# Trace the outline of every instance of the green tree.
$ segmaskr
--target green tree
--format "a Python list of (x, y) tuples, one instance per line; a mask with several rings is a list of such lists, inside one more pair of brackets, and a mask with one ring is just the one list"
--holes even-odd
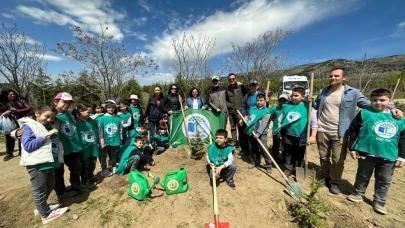
[(52, 81), (52, 78), (45, 73), (43, 68), (41, 66), (38, 70), (38, 71), (37, 75), (34, 81), (29, 84), (30, 90), (31, 91), (32, 91), (29, 96), (30, 96), (30, 102), (34, 105), (49, 104), (51, 103), (54, 96), (55, 96), (54, 91), (54, 85)]

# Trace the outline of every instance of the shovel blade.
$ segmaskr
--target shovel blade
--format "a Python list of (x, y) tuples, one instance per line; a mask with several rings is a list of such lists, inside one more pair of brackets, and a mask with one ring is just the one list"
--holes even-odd
[(205, 228), (229, 228), (230, 226), (229, 222), (219, 222), (218, 226), (215, 226), (215, 223), (205, 223)]
[(305, 173), (305, 169), (301, 167), (296, 167), (296, 171), (295, 176), (297, 181), (301, 183), (303, 183), (304, 182), (306, 178)]

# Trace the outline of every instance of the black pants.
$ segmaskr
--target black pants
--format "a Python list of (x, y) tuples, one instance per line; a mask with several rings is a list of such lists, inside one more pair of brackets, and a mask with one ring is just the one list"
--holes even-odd
[(241, 126), (238, 123), (239, 115), (237, 114), (229, 114), (229, 118), (231, 130), (231, 134), (232, 140), (235, 144), (235, 147), (239, 147), (240, 146), (243, 150), (247, 151), (249, 149), (247, 148), (248, 142), (248, 135), (246, 135), (243, 131), (246, 127), (245, 125)]
[[(15, 140), (10, 134), (6, 134), (5, 136), (6, 140), (6, 153), (12, 155), (15, 147)], [(21, 155), (21, 144), (19, 139), (18, 138), (19, 155)]]
[(94, 177), (94, 170), (95, 172), (97, 158), (95, 157), (89, 157), (89, 158), (81, 160), (82, 165), (81, 170), (81, 180), (82, 184), (84, 184), (88, 181)]
[[(219, 181), (220, 178), (222, 178), (228, 183), (232, 183), (234, 182), (234, 178), (233, 178), (236, 172), (237, 168), (236, 164), (232, 163), (231, 165), (227, 167), (222, 169), (220, 175), (216, 176), (216, 180)], [(212, 174), (213, 175), (211, 166), (208, 163), (206, 166), (208, 174), (210, 178), (213, 178)]]
[[(80, 158), (81, 152), (75, 152), (64, 156), (64, 161), (70, 172), (70, 178), (69, 178), (71, 185), (71, 189), (76, 189), (80, 188), (81, 184), (80, 178), (81, 174), (81, 165)], [(55, 189), (54, 189), (57, 194), (57, 195), (61, 195), (66, 191), (66, 187), (64, 181), (64, 164), (61, 164), (61, 167), (55, 169)]]
[[(270, 167), (271, 169), (271, 160), (270, 158), (264, 150), (259, 144), (257, 140), (257, 139), (252, 136), (249, 137), (249, 142), (251, 150), (250, 152), (251, 154), (251, 163), (253, 163), (257, 165), (260, 165), (261, 161), (261, 156), (263, 156), (266, 164), (266, 167)], [(264, 146), (267, 147), (267, 134), (265, 135), (261, 135), (259, 138), (259, 139)]]
[(277, 160), (279, 157), (280, 143), (278, 138), (277, 135), (273, 135), (272, 137), (273, 141), (272, 150), (272, 156), (277, 162)]
[(285, 166), (288, 171), (290, 171), (290, 173), (294, 173), (296, 167), (303, 167), (303, 161), (305, 153), (306, 145), (302, 146), (297, 145), (285, 144), (284, 145), (284, 152)]

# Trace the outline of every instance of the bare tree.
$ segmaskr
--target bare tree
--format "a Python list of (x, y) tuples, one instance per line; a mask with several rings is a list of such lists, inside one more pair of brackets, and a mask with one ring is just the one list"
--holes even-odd
[(356, 65), (353, 75), (354, 80), (358, 81), (357, 85), (360, 90), (364, 93), (368, 91), (368, 86), (371, 81), (375, 79), (380, 75), (381, 75), (382, 71), (380, 64), (376, 61), (374, 61), (371, 59), (367, 59), (367, 55), (365, 52), (359, 67), (354, 60), (352, 64)]
[(136, 75), (144, 75), (148, 73), (147, 69), (158, 68), (153, 59), (149, 59), (144, 53), (128, 54), (128, 49), (131, 45), (131, 42), (119, 42), (113, 39), (114, 37), (106, 34), (108, 27), (100, 26), (101, 32), (98, 36), (88, 33), (78, 26), (74, 26), (75, 36), (75, 42), (63, 42), (57, 43), (57, 48), (55, 52), (83, 63), (88, 68), (92, 71), (92, 75), (101, 92), (101, 97), (105, 99), (118, 99), (127, 80), (134, 79)]
[(19, 28), (15, 25), (12, 27), (7, 27), (3, 22), (0, 31), (0, 74), (10, 83), (12, 88), (25, 97), (29, 94), (30, 90), (29, 83), (34, 81), (37, 72), (42, 66), (42, 62), (46, 49), (45, 45), (34, 42), (27, 37), (24, 33), (19, 33)]
[(202, 86), (204, 83), (204, 79), (212, 75), (212, 70), (210, 66), (211, 55), (216, 45), (216, 40), (207, 36), (195, 37), (192, 35), (187, 36), (185, 32), (181, 38), (177, 37), (171, 40), (171, 44), (173, 48), (176, 56), (172, 59), (172, 63), (177, 75), (178, 79), (182, 80), (188, 89), (192, 87), (202, 88)]
[(274, 51), (276, 47), (284, 38), (293, 32), (289, 30), (284, 32), (280, 27), (274, 31), (268, 31), (260, 35), (256, 38), (242, 46), (232, 43), (233, 52), (230, 54), (230, 58), (228, 60), (228, 64), (229, 70), (239, 74), (245, 76), (246, 80), (255, 79), (261, 80), (268, 79), (270, 74), (276, 70), (283, 69), (286, 63), (287, 58), (287, 54), (275, 54)]

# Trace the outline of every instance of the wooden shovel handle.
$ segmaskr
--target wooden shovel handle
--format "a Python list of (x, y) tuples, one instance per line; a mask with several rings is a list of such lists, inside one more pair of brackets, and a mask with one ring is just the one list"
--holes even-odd
[(179, 101), (181, 108), (183, 120), (184, 127), (186, 132), (186, 136), (188, 141), (188, 144), (190, 144), (190, 137), (188, 131), (187, 125), (185, 121), (186, 120), (184, 110), (182, 103), (181, 101), (180, 103), (181, 98), (179, 94)]
[[(308, 143), (310, 137), (311, 127), (310, 129), (311, 122), (312, 104), (312, 99), (311, 99), (308, 103), (307, 126), (307, 132), (306, 143)], [(312, 98), (313, 94), (313, 89), (314, 73), (311, 73), (310, 84), (310, 89), (309, 94), (311, 98)], [(306, 146), (304, 157), (305, 172), (307, 172), (308, 166), (307, 149), (307, 147)]]
[(400, 77), (397, 82), (391, 97), (391, 99), (393, 99), (396, 92), (398, 86), (401, 79)]
[(212, 183), (213, 193), (214, 209), (214, 215), (217, 216), (219, 214), (217, 198), (216, 183), (216, 177), (215, 166), (211, 166), (212, 172)]

